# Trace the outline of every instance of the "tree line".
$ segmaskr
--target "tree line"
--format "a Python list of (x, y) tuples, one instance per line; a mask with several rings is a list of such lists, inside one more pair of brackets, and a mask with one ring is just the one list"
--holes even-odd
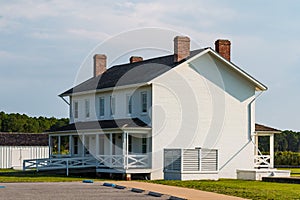
[(52, 117), (49, 118), (40, 116), (41, 117), (32, 117), (25, 115), (27, 114), (11, 113), (9, 114), (2, 111), (1, 113), (0, 111), (0, 132), (14, 132), (35, 133), (39, 133), (44, 132), (49, 130), (53, 130), (56, 128), (61, 127), (68, 124), (70, 119), (64, 118), (59, 119)]
[[(286, 130), (279, 134), (275, 134), (274, 139), (274, 151), (277, 152), (289, 151), (292, 152), (300, 152), (300, 132), (295, 132), (290, 130)], [(259, 137), (259, 147), (260, 151), (265, 152), (269, 152), (269, 137), (265, 136), (267, 137)]]

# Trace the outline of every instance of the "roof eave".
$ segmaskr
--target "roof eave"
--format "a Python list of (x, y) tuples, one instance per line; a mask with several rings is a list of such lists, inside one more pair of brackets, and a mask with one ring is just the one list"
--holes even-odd
[(65, 94), (63, 93), (57, 96), (61, 97), (72, 96), (77, 96), (81, 95), (90, 94), (92, 93), (93, 94), (97, 93), (110, 91), (115, 90), (119, 90), (131, 88), (136, 88), (148, 85), (150, 84), (148, 82), (144, 82), (142, 83), (132, 84), (128, 85), (118, 86), (106, 88), (93, 90), (89, 90), (81, 92), (76, 92)]

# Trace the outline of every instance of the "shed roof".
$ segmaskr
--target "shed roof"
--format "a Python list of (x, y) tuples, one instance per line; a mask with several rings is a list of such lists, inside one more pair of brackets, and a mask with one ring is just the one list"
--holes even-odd
[(259, 124), (256, 123), (255, 126), (255, 131), (258, 132), (280, 132), (282, 131), (274, 128)]
[(14, 133), (0, 132), (0, 146), (48, 146), (48, 134), (43, 133), (39, 134), (37, 133)]

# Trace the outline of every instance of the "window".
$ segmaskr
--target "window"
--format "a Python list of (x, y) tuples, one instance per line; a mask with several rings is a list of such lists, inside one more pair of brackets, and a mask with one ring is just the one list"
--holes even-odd
[(87, 98), (85, 101), (85, 114), (86, 118), (89, 118), (90, 116), (90, 102)]
[(100, 117), (104, 117), (105, 111), (105, 101), (104, 97), (100, 97), (99, 100), (99, 108), (100, 110), (99, 111)]
[(132, 136), (130, 135), (128, 135), (128, 152), (131, 153), (132, 153)]
[(78, 138), (79, 140), (78, 136), (74, 136), (73, 141), (74, 145), (73, 143), (73, 154), (76, 154), (74, 155), (78, 154)]
[(146, 113), (147, 111), (147, 92), (141, 92), (141, 101), (142, 113)]
[(78, 118), (78, 103), (76, 100), (74, 103), (74, 118)]
[(145, 137), (143, 138), (142, 139), (142, 153), (147, 153), (147, 138)]
[(128, 115), (131, 115), (132, 113), (132, 99), (131, 95), (127, 94), (129, 95), (126, 95), (126, 101), (127, 111), (126, 111)]
[(112, 117), (115, 113), (115, 105), (116, 107), (115, 102), (115, 97), (114, 96), (110, 96), (110, 110)]

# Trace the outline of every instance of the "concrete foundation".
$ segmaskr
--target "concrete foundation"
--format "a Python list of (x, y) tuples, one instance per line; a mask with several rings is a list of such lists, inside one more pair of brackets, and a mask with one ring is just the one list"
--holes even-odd
[(290, 177), (290, 171), (288, 170), (267, 169), (238, 169), (237, 172), (237, 179), (246, 180), (262, 180), (263, 177)]

